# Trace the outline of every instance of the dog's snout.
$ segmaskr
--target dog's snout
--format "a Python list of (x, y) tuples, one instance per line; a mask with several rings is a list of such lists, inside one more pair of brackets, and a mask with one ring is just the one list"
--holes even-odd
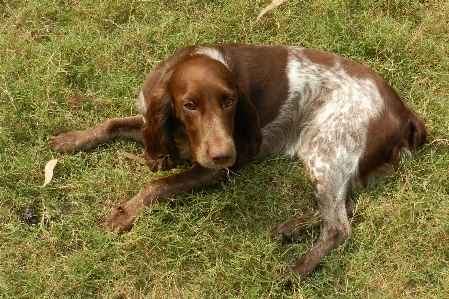
[(230, 147), (218, 147), (220, 148), (215, 148), (211, 149), (209, 155), (212, 162), (217, 165), (223, 165), (228, 164), (232, 160), (234, 156), (234, 152), (232, 148)]

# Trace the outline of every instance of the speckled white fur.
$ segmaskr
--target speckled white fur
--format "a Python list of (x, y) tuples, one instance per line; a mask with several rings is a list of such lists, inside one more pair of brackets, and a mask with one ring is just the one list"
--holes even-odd
[(376, 85), (372, 80), (355, 78), (349, 75), (341, 66), (338, 60), (332, 68), (309, 61), (302, 53), (303, 48), (291, 47), (287, 68), (289, 84), (289, 98), (284, 104), (278, 117), (261, 131), (264, 136), (262, 151), (264, 156), (283, 155), (300, 157), (310, 173), (311, 177), (321, 181), (327, 176), (327, 180), (333, 180), (333, 185), (344, 185), (357, 174), (358, 163), (365, 149), (369, 120), (376, 116), (383, 107), (383, 101)]

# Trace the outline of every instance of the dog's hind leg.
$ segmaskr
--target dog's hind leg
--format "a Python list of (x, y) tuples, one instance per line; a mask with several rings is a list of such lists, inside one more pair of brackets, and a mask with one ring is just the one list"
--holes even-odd
[(110, 119), (86, 130), (82, 131), (71, 131), (54, 136), (49, 136), (49, 144), (52, 150), (62, 153), (70, 153), (77, 150), (90, 150), (96, 147), (101, 143), (121, 138), (143, 143), (143, 138), (141, 130), (143, 123), (143, 117), (140, 115), (122, 118)]
[[(320, 132), (310, 141), (307, 154), (302, 157), (305, 166), (309, 173), (317, 203), (318, 211), (307, 218), (317, 218), (320, 229), (320, 234), (318, 239), (310, 251), (300, 259), (296, 261), (287, 269), (286, 274), (292, 276), (298, 275), (302, 277), (307, 276), (331, 250), (344, 243), (351, 235), (351, 229), (347, 214), (351, 214), (352, 200), (348, 198), (349, 192), (352, 186), (352, 182), (357, 173), (359, 160), (363, 147), (359, 145), (364, 143), (363, 140), (356, 140), (353, 142), (351, 134), (339, 134), (339, 132), (332, 132), (324, 130)], [(335, 136), (339, 137), (338, 142), (335, 142)]]
[[(270, 234), (273, 240), (277, 241), (283, 244), (287, 244), (295, 241), (299, 239), (301, 235), (305, 233), (308, 229), (316, 229), (320, 227), (321, 218), (320, 213), (318, 209), (313, 211), (313, 212), (290, 219), (280, 224), (273, 228)], [(346, 210), (349, 217), (353, 216), (352, 215), (353, 201), (348, 195), (346, 201)]]
[(294, 262), (287, 270), (288, 274), (298, 275), (302, 277), (307, 276), (331, 250), (344, 243), (344, 241), (350, 237), (351, 230), (347, 214), (346, 206), (345, 202), (347, 197), (347, 184), (340, 185), (340, 187), (333, 190), (328, 190), (326, 186), (319, 186), (319, 182), (316, 188), (316, 194), (319, 211), (320, 236), (310, 251), (300, 259)]

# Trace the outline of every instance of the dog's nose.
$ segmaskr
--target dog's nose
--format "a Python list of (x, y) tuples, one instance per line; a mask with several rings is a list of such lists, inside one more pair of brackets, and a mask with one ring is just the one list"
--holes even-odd
[(234, 155), (232, 148), (226, 147), (222, 147), (224, 148), (215, 148), (210, 151), (209, 155), (212, 162), (217, 165), (224, 165), (229, 163), (232, 159)]

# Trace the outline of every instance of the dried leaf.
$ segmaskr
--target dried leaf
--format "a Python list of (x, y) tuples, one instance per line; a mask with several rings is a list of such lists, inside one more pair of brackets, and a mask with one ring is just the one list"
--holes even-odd
[(112, 102), (112, 101), (105, 99), (97, 97), (81, 96), (74, 96), (76, 97), (69, 98), (67, 101), (68, 104), (72, 104), (80, 102), (84, 102), (86, 101), (102, 103), (107, 104), (111, 104)]
[(271, 4), (270, 4), (262, 10), (258, 17), (256, 21), (257, 21), (264, 15), (269, 11), (285, 2), (289, 0), (273, 0)]
[(145, 164), (146, 162), (144, 158), (136, 156), (136, 155), (126, 152), (123, 151), (118, 154), (120, 155), (130, 159), (134, 160), (140, 163)]
[(53, 174), (53, 170), (56, 165), (58, 161), (58, 159), (52, 159), (46, 164), (45, 169), (45, 180), (43, 186), (45, 186), (52, 180)]

